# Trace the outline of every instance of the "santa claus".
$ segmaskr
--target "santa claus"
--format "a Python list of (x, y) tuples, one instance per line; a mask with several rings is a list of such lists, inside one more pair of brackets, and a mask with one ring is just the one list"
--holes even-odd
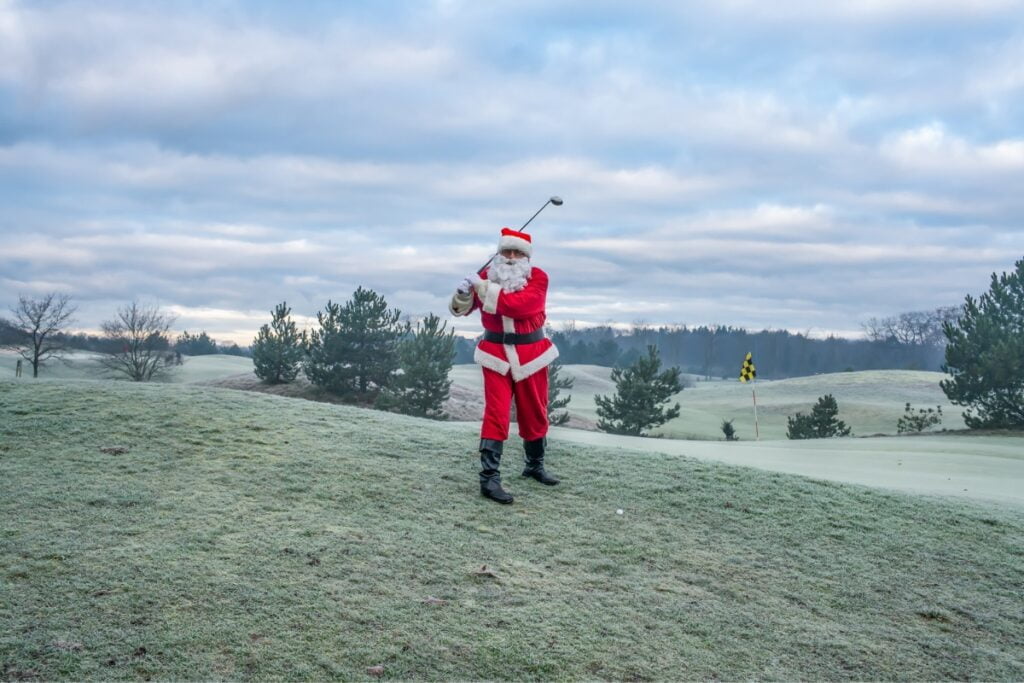
[(465, 317), (480, 308), (484, 334), (475, 351), (474, 361), (483, 367), (485, 406), (479, 447), (481, 459), (480, 485), (481, 494), (500, 503), (513, 503), (513, 496), (502, 488), (499, 469), (503, 446), (509, 435), (511, 401), (515, 400), (519, 434), (524, 442), (526, 465), (522, 474), (547, 485), (556, 485), (559, 481), (544, 470), (544, 459), (548, 426), (548, 367), (558, 356), (557, 349), (544, 333), (546, 298), (549, 278), (544, 271), (531, 265), (532, 241), (528, 233), (502, 228), (497, 254), (486, 269), (465, 279), (459, 286), (450, 303), (451, 313)]

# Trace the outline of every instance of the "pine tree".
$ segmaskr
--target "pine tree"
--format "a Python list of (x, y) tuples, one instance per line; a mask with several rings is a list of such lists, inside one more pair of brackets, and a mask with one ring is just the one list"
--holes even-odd
[(799, 412), (794, 416), (787, 418), (787, 438), (792, 439), (806, 439), (851, 436), (851, 429), (842, 421), (837, 419), (838, 411), (838, 404), (832, 395), (828, 394), (819, 398), (812, 410), (810, 415), (805, 415)]
[(406, 336), (399, 345), (398, 353), (401, 370), (390, 387), (380, 396), (377, 406), (383, 409), (421, 417), (443, 420), (449, 416), (443, 411), (443, 404), (448, 399), (452, 382), (449, 377), (455, 355), (454, 330), (445, 330), (446, 326), (437, 315), (431, 314), (418, 323), (415, 332)]
[(177, 337), (173, 349), (182, 354), (191, 356), (217, 354), (218, 350), (216, 342), (204, 331), (197, 335), (191, 334), (186, 330)]
[(956, 321), (944, 323), (943, 330), (947, 340), (943, 369), (951, 378), (940, 382), (941, 387), (952, 403), (968, 407), (963, 416), (968, 428), (1024, 428), (1024, 259), (1016, 262), (1014, 271), (1000, 275), (992, 274), (990, 290), (977, 300), (968, 295), (961, 316)]
[(290, 317), (291, 309), (282, 301), (272, 312), (272, 320), (270, 325), (263, 325), (253, 343), (252, 354), (256, 375), (265, 382), (270, 384), (287, 383), (293, 381), (298, 373), (301, 361), (305, 353), (307, 338), (305, 332), (300, 333), (295, 323)]
[(899, 418), (897, 425), (897, 430), (899, 434), (908, 433), (920, 433), (933, 426), (940, 424), (942, 419), (942, 410), (941, 405), (937, 405), (935, 409), (929, 408), (926, 409), (922, 408), (915, 413), (910, 402), (906, 402), (904, 416)]
[(613, 397), (595, 396), (599, 419), (598, 428), (603, 431), (619, 434), (646, 436), (646, 430), (660, 425), (680, 415), (679, 403), (670, 409), (666, 407), (671, 397), (683, 389), (679, 368), (674, 367), (662, 372), (660, 358), (656, 347), (650, 344), (647, 348), (647, 355), (640, 358), (632, 365), (626, 368), (614, 368), (610, 376), (617, 386)]
[(562, 363), (556, 359), (548, 368), (548, 409), (549, 425), (554, 426), (564, 425), (569, 419), (569, 414), (567, 410), (558, 414), (556, 411), (566, 408), (571, 399), (571, 393), (561, 397), (561, 390), (572, 390), (575, 381), (573, 377), (561, 374), (563, 367)]
[(398, 367), (398, 345), (405, 328), (399, 323), (400, 311), (388, 308), (385, 299), (371, 290), (359, 287), (344, 306), (328, 301), (324, 310), (317, 315), (319, 327), (310, 334), (309, 351), (303, 366), (306, 375), (312, 383), (345, 399), (364, 402), (374, 400), (380, 392), (390, 384)]

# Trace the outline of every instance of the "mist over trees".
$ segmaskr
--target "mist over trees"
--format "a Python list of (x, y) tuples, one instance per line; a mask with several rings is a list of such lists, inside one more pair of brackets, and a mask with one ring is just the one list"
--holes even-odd
[(173, 350), (184, 355), (201, 355), (214, 354), (218, 352), (218, 347), (215, 341), (203, 330), (198, 334), (190, 334), (186, 329), (182, 334), (178, 336), (173, 346)]
[(955, 321), (962, 313), (963, 306), (949, 306), (927, 311), (904, 312), (898, 315), (879, 319), (873, 317), (861, 325), (868, 340), (876, 342), (893, 343), (908, 346), (922, 346), (941, 347), (945, 345), (946, 340), (943, 330), (945, 324)]
[[(833, 336), (821, 339), (785, 330), (766, 330), (751, 332), (742, 328), (719, 325), (691, 327), (680, 325), (649, 326), (638, 324), (625, 331), (606, 326), (579, 329), (570, 324), (560, 329), (548, 329), (548, 335), (559, 348), (560, 360), (566, 364), (589, 364), (610, 367), (628, 367), (643, 356), (647, 345), (656, 345), (665, 365), (678, 367), (684, 372), (710, 378), (732, 378), (737, 376), (742, 359), (748, 351), (753, 352), (760, 378), (775, 379), (851, 370), (902, 369), (940, 371), (943, 360), (943, 341), (937, 341), (933, 332), (917, 337), (899, 327), (901, 316), (891, 319), (875, 320), (873, 324), (878, 332), (874, 338), (852, 339)], [(934, 330), (935, 319), (940, 327), (960, 307), (953, 307), (926, 314), (905, 314), (908, 326), (919, 315), (931, 316), (926, 329)], [(472, 363), (475, 340), (458, 338), (455, 363)]]
[(24, 337), (23, 332), (15, 327), (12, 323), (8, 321), (4, 318), (0, 317), (0, 347), (8, 348), (23, 341)]
[(173, 350), (181, 354), (191, 356), (219, 354), (249, 357), (252, 353), (250, 347), (239, 347), (237, 343), (218, 343), (208, 335), (206, 331), (202, 331), (198, 334), (191, 334), (186, 330), (177, 337), (173, 346)]
[[(98, 353), (106, 353), (116, 350), (116, 345), (107, 336), (89, 334), (82, 332), (72, 332), (63, 331), (52, 334), (52, 339), (59, 342), (68, 350)], [(197, 335), (189, 335), (193, 337), (201, 337), (205, 335), (213, 344), (212, 351), (209, 346), (204, 353), (231, 355), (247, 357), (251, 355), (250, 347), (241, 347), (235, 342), (218, 342), (211, 340), (205, 331)], [(0, 318), (0, 346), (7, 347), (24, 341), (23, 333), (14, 326), (10, 321)], [(192, 348), (193, 354), (179, 349), (178, 343), (181, 338), (180, 334), (173, 343), (170, 350), (179, 352), (185, 355), (202, 355)]]

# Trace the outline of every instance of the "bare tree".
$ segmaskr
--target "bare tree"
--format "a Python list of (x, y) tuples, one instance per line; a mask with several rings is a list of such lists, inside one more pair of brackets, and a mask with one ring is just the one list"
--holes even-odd
[(112, 343), (113, 350), (101, 356), (99, 363), (111, 373), (124, 375), (134, 381), (148, 381), (166, 372), (170, 365), (167, 352), (170, 345), (169, 331), (175, 317), (162, 313), (157, 305), (144, 306), (134, 301), (117, 310), (116, 319), (102, 323), (103, 333)]
[(872, 318), (862, 324), (866, 337), (872, 341), (887, 341), (910, 346), (942, 346), (945, 342), (942, 323), (955, 321), (961, 313), (961, 306), (950, 306), (928, 311), (919, 311), (903, 313), (899, 315), (880, 319)]
[(71, 299), (68, 294), (50, 293), (39, 299), (31, 299), (20, 295), (18, 305), (10, 310), (15, 315), (11, 325), (21, 339), (9, 345), (17, 351), (23, 358), (31, 363), (33, 370), (33, 377), (38, 377), (39, 368), (51, 359), (59, 359), (69, 350), (59, 335), (72, 323), (76, 307), (70, 303)]

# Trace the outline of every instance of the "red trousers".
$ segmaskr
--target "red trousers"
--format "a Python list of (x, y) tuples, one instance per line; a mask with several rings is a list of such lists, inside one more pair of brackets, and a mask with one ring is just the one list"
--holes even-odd
[(547, 411), (548, 405), (548, 371), (546, 367), (518, 382), (514, 382), (510, 373), (503, 375), (484, 367), (483, 372), (485, 403), (485, 409), (480, 438), (506, 441), (509, 435), (511, 400), (515, 398), (519, 436), (526, 441), (533, 441), (546, 436), (549, 424)]

